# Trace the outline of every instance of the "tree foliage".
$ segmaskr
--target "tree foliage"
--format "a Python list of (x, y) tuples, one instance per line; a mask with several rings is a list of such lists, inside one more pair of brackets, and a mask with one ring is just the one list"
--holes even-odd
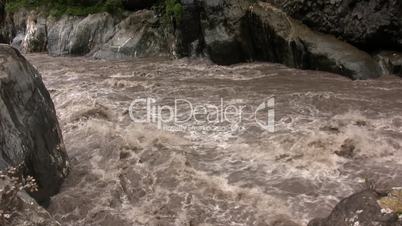
[(62, 15), (85, 16), (91, 14), (100, 12), (119, 13), (123, 10), (123, 5), (121, 0), (8, 0), (6, 3), (6, 11), (10, 12), (14, 12), (22, 8), (31, 9), (42, 9), (42, 11), (47, 12), (51, 15), (58, 17)]

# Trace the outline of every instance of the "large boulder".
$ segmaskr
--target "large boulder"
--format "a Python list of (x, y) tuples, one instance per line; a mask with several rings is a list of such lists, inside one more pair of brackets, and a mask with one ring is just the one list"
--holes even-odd
[(348, 76), (353, 79), (362, 79), (375, 78), (381, 76), (381, 71), (376, 61), (368, 54), (345, 42), (339, 40), (332, 36), (312, 31), (306, 26), (296, 21), (289, 17), (282, 11), (267, 3), (261, 3), (250, 6), (244, 25), (243, 32), (249, 36), (251, 47), (251, 55), (257, 60), (274, 62), (286, 64), (291, 67), (326, 71), (340, 74)]
[(398, 216), (394, 213), (389, 213), (380, 207), (378, 200), (382, 197), (374, 191), (370, 190), (366, 190), (355, 194), (343, 200), (336, 206), (332, 212), (327, 218), (321, 219), (315, 219), (310, 222), (307, 226), (353, 226), (357, 225), (364, 226), (398, 226), (402, 225), (402, 222), (398, 218)]
[(80, 17), (65, 16), (57, 21), (53, 20), (49, 20), (48, 24), (48, 53), (55, 56), (64, 55), (84, 55), (98, 49), (112, 37), (114, 33), (115, 20), (109, 13), (99, 13), (90, 15), (84, 18)]
[(387, 47), (393, 47), (402, 48), (402, 1), (398, 0), (324, 0), (320, 1), (314, 0), (274, 0), (291, 16), (302, 21), (307, 25), (312, 28), (322, 32), (332, 34), (341, 38), (353, 44), (365, 49), (375, 49)]
[(0, 44), (0, 159), (0, 170), (4, 169), (10, 166), (14, 166), (22, 164), (25, 166), (25, 173), (37, 179), (39, 186), (39, 191), (32, 194), (39, 202), (47, 201), (49, 197), (57, 193), (64, 179), (67, 175), (69, 171), (69, 166), (60, 128), (57, 119), (54, 106), (49, 94), (42, 81), (41, 76), (37, 70), (15, 49), (7, 45)]
[(140, 57), (165, 56), (169, 54), (168, 40), (164, 34), (163, 28), (159, 24), (159, 22), (153, 11), (147, 10), (141, 10), (133, 13), (116, 25), (116, 32), (100, 49), (93, 54), (94, 58), (109, 59), (120, 59)]

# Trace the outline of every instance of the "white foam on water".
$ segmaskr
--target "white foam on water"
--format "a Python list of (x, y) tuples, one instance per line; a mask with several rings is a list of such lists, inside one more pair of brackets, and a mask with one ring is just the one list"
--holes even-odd
[[(60, 194), (54, 197), (49, 211), (66, 225), (100, 225), (104, 224), (129, 225), (156, 225), (160, 224), (181, 225), (266, 225), (278, 219), (291, 220), (305, 226), (312, 217), (325, 217), (339, 200), (364, 187), (368, 177), (388, 180), (381, 175), (398, 178), (397, 167), (402, 165), (402, 118), (400, 114), (402, 107), (399, 103), (401, 80), (384, 81), (352, 82), (344, 78), (326, 73), (294, 70), (275, 64), (258, 63), (242, 64), (227, 67), (214, 65), (202, 60), (187, 60), (169, 61), (158, 59), (143, 59), (133, 62), (118, 61), (114, 62), (89, 60), (84, 58), (53, 58), (42, 55), (29, 55), (28, 59), (38, 66), (54, 101), (73, 169)], [(244, 103), (256, 106), (271, 96), (276, 96), (276, 132), (271, 133), (260, 128), (251, 121), (236, 125), (212, 125), (198, 124), (191, 121), (183, 125), (187, 130), (172, 132), (159, 129), (155, 124), (139, 124), (131, 121), (127, 112), (132, 100), (149, 96), (155, 98), (162, 104), (171, 105), (174, 98), (186, 98), (198, 104), (210, 104), (218, 102), (222, 96), (228, 104)]]

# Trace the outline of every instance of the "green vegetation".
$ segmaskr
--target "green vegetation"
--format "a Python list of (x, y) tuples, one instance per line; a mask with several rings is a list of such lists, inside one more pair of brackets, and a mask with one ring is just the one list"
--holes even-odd
[(18, 201), (18, 193), (21, 191), (34, 192), (38, 192), (38, 186), (35, 179), (32, 176), (22, 177), (24, 166), (22, 163), (18, 166), (9, 168), (4, 171), (0, 171), (0, 225), (9, 225), (11, 218), (18, 214), (20, 211), (21, 205)]
[(166, 15), (170, 18), (174, 18), (178, 24), (179, 23), (180, 23), (183, 13), (183, 8), (179, 0), (166, 0), (165, 3), (165, 11)]
[(393, 189), (392, 192), (388, 194), (388, 196), (381, 199), (379, 201), (380, 206), (385, 209), (388, 209), (394, 212), (394, 213), (401, 214), (402, 216), (402, 189)]
[(51, 16), (59, 17), (63, 15), (84, 16), (90, 14), (102, 12), (107, 12), (117, 14), (123, 12), (123, 6), (121, 0), (101, 0), (97, 1), (69, 0), (8, 0), (6, 3), (6, 10), (9, 12), (14, 12), (21, 8), (32, 9), (41, 9), (45, 12), (48, 12)]
[[(124, 8), (121, 0), (6, 0), (6, 11), (11, 12), (15, 12), (22, 8), (29, 9), (37, 9), (47, 13), (49, 15), (59, 17), (63, 15), (82, 16), (102, 12), (108, 12), (112, 14), (120, 14), (123, 12)], [(171, 23), (173, 22), (180, 23), (183, 13), (183, 7), (179, 0), (160, 0), (152, 7), (163, 19), (163, 21)]]

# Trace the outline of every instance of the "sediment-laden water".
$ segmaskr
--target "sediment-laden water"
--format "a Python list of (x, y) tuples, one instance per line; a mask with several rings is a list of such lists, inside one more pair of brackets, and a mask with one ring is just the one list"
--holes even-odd
[[(386, 76), (378, 80), (366, 81), (353, 81), (335, 74), (290, 69), (280, 65), (265, 63), (249, 63), (227, 67), (217, 66), (201, 60), (186, 60), (146, 59), (131, 61), (99, 61), (82, 58), (53, 58), (46, 55), (35, 54), (26, 56), (39, 69), (55, 103), (72, 167), (72, 171), (59, 194), (53, 198), (49, 211), (64, 225), (276, 225), (290, 225), (289, 219), (303, 226), (312, 218), (326, 216), (340, 199), (369, 186), (401, 186), (402, 177), (402, 80), (395, 76)], [(166, 123), (164, 129), (158, 128), (158, 123), (139, 123), (132, 120), (129, 114), (134, 112), (135, 116), (145, 116), (146, 111), (137, 106), (129, 111), (131, 102), (140, 98), (153, 98), (156, 106), (174, 106), (175, 100), (181, 99), (178, 115), (184, 118), (189, 107), (188, 102), (200, 106), (257, 106), (274, 98), (275, 122), (275, 133), (256, 124), (255, 120), (206, 122), (207, 117), (218, 116), (222, 110), (198, 113), (197, 118), (180, 124)], [(258, 119), (264, 119), (264, 115), (258, 115)]]

